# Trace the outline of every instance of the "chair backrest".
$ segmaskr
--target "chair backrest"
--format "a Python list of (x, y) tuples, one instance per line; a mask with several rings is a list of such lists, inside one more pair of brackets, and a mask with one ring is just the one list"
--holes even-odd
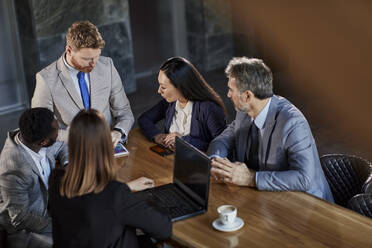
[(329, 184), (336, 204), (346, 207), (349, 200), (356, 194), (363, 193), (362, 191), (365, 183), (370, 176), (372, 172), (372, 165), (366, 160), (362, 158), (356, 156), (340, 154), (328, 154), (330, 155), (325, 155), (320, 158), (321, 164), (326, 177)]
[(6, 238), (7, 234), (4, 228), (0, 225), (0, 247), (2, 247), (6, 248), (7, 246)]
[(348, 208), (360, 213), (361, 214), (368, 217), (372, 218), (372, 194), (358, 194), (351, 198), (348, 203)]

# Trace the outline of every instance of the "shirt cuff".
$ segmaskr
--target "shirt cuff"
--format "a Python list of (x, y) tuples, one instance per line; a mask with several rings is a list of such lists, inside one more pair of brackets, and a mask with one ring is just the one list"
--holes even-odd
[(120, 142), (125, 142), (127, 139), (127, 132), (126, 134), (125, 130), (122, 129), (117, 127), (114, 127), (113, 130), (120, 132), (122, 134)]
[(221, 156), (214, 154), (212, 155), (211, 156), (210, 154), (209, 159), (218, 158), (223, 158)]
[(257, 187), (258, 189), (257, 184), (258, 170), (257, 172), (256, 170), (255, 177), (255, 181), (256, 189)]

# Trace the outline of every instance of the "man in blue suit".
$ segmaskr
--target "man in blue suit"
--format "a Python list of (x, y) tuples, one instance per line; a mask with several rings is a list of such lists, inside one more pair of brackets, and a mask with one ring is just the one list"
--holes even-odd
[(285, 98), (273, 94), (272, 71), (259, 59), (242, 57), (231, 59), (225, 71), (229, 79), (228, 84), (228, 97), (232, 100), (237, 111), (235, 120), (217, 137), (211, 143), (207, 152), (213, 158), (211, 171), (215, 178), (225, 182), (243, 186), (256, 187), (260, 190), (277, 191), (303, 191), (323, 199), (333, 202), (333, 197), (321, 167), (317, 150), (314, 139), (307, 121), (301, 112)]

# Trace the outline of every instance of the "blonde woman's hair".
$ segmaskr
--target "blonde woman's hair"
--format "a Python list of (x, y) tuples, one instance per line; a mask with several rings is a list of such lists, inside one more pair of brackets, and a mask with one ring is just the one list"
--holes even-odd
[(103, 49), (105, 45), (105, 41), (103, 40), (101, 35), (97, 27), (88, 21), (77, 21), (72, 24), (68, 31), (66, 35), (66, 45), (71, 46), (74, 50), (84, 48)]
[(80, 111), (75, 117), (71, 123), (69, 133), (68, 147), (69, 155), (69, 163), (66, 167), (66, 170), (61, 182), (60, 189), (60, 195), (69, 198), (90, 193), (98, 193), (102, 191), (110, 180), (115, 179), (114, 172), (113, 146), (109, 127), (103, 115), (94, 109)]

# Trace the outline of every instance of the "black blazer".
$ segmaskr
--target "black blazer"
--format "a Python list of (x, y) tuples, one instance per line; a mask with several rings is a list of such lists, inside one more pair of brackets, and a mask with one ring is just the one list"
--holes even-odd
[(145, 233), (159, 240), (166, 239), (171, 236), (172, 225), (170, 219), (152, 207), (132, 193), (127, 185), (116, 181), (112, 181), (108, 183), (104, 190), (96, 194), (92, 193), (72, 198), (61, 197), (59, 193), (59, 187), (64, 171), (59, 169), (52, 172), (49, 183), (50, 207), (50, 211), (52, 218), (54, 247), (73, 248), (105, 248), (138, 247), (138, 243), (136, 235), (135, 228), (139, 228)]
[[(222, 107), (211, 101), (195, 101), (193, 105), (191, 123), (190, 134), (182, 137), (182, 139), (186, 141), (201, 150), (206, 151), (210, 142), (222, 132), (226, 127), (226, 118)], [(175, 108), (176, 102), (169, 103), (163, 99), (157, 104), (142, 114), (138, 120), (138, 124), (146, 137), (151, 140), (158, 134), (162, 132), (157, 128), (156, 123), (165, 118), (165, 128), (164, 132), (168, 134), (175, 112)]]

